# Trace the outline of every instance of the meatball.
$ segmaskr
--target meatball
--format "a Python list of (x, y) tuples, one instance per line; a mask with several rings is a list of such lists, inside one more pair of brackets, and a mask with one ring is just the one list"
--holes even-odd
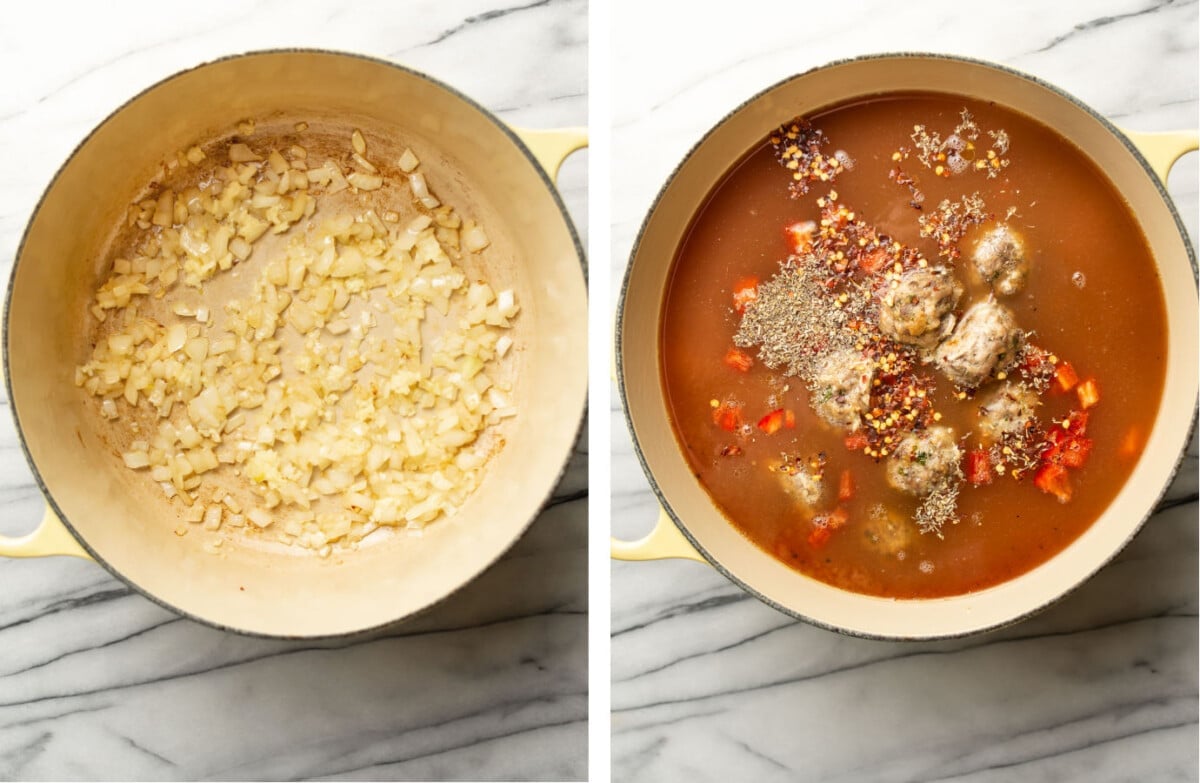
[(934, 426), (922, 431), (912, 432), (904, 436), (889, 459), (886, 470), (888, 482), (894, 488), (918, 497), (924, 496), (961, 475), (960, 464), (961, 452), (953, 431), (946, 426)]
[(1036, 406), (1041, 402), (1036, 393), (1027, 387), (1011, 383), (1005, 383), (992, 394), (979, 408), (980, 418), (980, 432), (985, 441), (998, 442), (1005, 436), (1021, 436), (1034, 418)]
[(869, 546), (885, 555), (903, 558), (906, 550), (911, 544), (916, 531), (913, 525), (907, 520), (890, 511), (881, 505), (876, 505), (871, 510), (863, 532)]
[(1024, 333), (1018, 328), (1011, 312), (990, 297), (968, 309), (949, 337), (937, 347), (934, 357), (935, 364), (949, 379), (959, 386), (967, 388), (976, 388), (995, 372), (1006, 369), (1018, 355), (1024, 341)]
[(817, 366), (810, 388), (812, 406), (819, 416), (830, 424), (854, 431), (861, 425), (862, 415), (868, 410), (873, 369), (873, 364), (853, 349), (843, 349), (829, 354)]
[(927, 349), (933, 347), (950, 332), (954, 324), (952, 312), (962, 293), (962, 288), (945, 268), (913, 269), (900, 277), (897, 286), (890, 291), (880, 305), (879, 326), (882, 333), (899, 342)]
[(776, 469), (785, 492), (798, 500), (803, 504), (810, 507), (815, 507), (821, 499), (825, 485), (823, 472), (819, 466), (815, 468), (810, 464), (783, 465)]
[(997, 294), (1004, 296), (1013, 295), (1025, 285), (1029, 270), (1029, 261), (1020, 235), (1014, 232), (1007, 225), (996, 225), (976, 243), (972, 256), (975, 267), (983, 281), (990, 283)]

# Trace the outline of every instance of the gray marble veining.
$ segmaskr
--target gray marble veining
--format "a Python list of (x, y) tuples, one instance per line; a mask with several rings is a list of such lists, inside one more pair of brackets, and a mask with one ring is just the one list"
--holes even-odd
[[(1145, 529), (1115, 561), (1051, 610), (1013, 627), (977, 638), (935, 643), (891, 643), (850, 638), (796, 622), (754, 600), (707, 566), (683, 561), (613, 564), (613, 773), (620, 781), (961, 781), (1189, 781), (1197, 778), (1197, 444), (1194, 438), (1178, 477)], [(695, 9), (666, 41), (675, 11), (665, 4), (621, 5), (614, 14), (613, 110), (613, 291), (618, 290), (633, 238), (658, 188), (692, 144), (728, 110), (770, 83), (829, 61), (872, 51), (927, 51), (955, 53), (1006, 63), (1057, 84), (1124, 126), (1147, 131), (1197, 127), (1197, 3), (1108, 0), (1092, 3), (898, 4), (873, 1), (814, 6), (742, 3), (720, 15)], [(613, 391), (613, 532), (631, 538), (648, 529), (658, 510), (634, 455)], [(1197, 155), (1191, 154), (1173, 169), (1168, 186), (1194, 243), (1197, 232)]]
[[(63, 557), (30, 561), (0, 560), (0, 779), (582, 779), (587, 771), (587, 440), (582, 441), (547, 510), (506, 557), (446, 604), (413, 622), (354, 641), (312, 643), (260, 640), (227, 634), (179, 618), (138, 596), (94, 564)], [(10, 75), (0, 93), (0, 274), (6, 279), (21, 232), (42, 189), (73, 146), (115, 106), (163, 76), (218, 56), (264, 47), (308, 46), (361, 52), (398, 61), (447, 81), (511, 122), (534, 127), (586, 125), (587, 5), (582, 0), (344, 3), (304, 0), (297, 2), (207, 3), (159, 13), (147, 7), (45, 2), (8, 9), (0, 33), (0, 71)], [(14, 534), (31, 528), (43, 507), (5, 409), (0, 419), (0, 532)], [(586, 241), (586, 153), (565, 164), (558, 184), (582, 238)]]

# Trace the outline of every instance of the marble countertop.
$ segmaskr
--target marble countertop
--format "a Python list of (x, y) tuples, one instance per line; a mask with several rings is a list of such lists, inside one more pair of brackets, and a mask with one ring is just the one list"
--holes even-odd
[[(891, 643), (850, 638), (797, 622), (757, 602), (706, 565), (684, 561), (612, 564), (613, 780), (662, 783), (736, 780), (873, 781), (1184, 781), (1197, 779), (1197, 445), (1193, 439), (1182, 469), (1153, 518), (1118, 559), (1052, 610), (1006, 630), (975, 638), (935, 643)], [(1008, 64), (1056, 83), (1127, 128), (1149, 130), (1193, 128), (1197, 125), (1197, 5), (1193, 3), (1117, 0), (1083, 3), (910, 4), (874, 1), (831, 4), (813, 20), (796, 5), (737, 3), (737, 11), (709, 15), (694, 3), (684, 18), (675, 7), (623, 4), (614, 9), (613, 122), (613, 291), (618, 287), (636, 231), (658, 189), (691, 145), (730, 109), (768, 84), (832, 60), (869, 52), (922, 50), (963, 54)], [(632, 449), (614, 390), (611, 418), (613, 437), (612, 506), (614, 533), (631, 538), (647, 531), (657, 508)], [(1195, 243), (1197, 228), (1197, 157), (1193, 153), (1174, 169), (1168, 186)]]
[[(69, 558), (22, 561), (0, 559), (0, 779), (365, 779), (582, 779), (587, 771), (587, 457), (583, 440), (548, 508), (512, 552), (466, 589), (421, 619), (352, 643), (269, 641), (228, 634), (179, 618), (133, 593), (94, 564)], [(0, 72), (7, 74), (0, 98), (0, 274), (6, 280), (21, 233), (39, 194), (76, 143), (117, 105), (163, 76), (221, 55), (269, 47), (308, 46), (361, 52), (402, 62), (450, 83), (512, 122), (534, 127), (582, 125), (587, 121), (587, 6), (583, 0), (506, 4), (488, 0), (407, 3), (294, 0), (190, 4), (185, 11), (136, 5), (41, 2), (8, 8), (0, 32)], [(0, 533), (15, 534), (30, 529), (43, 508), (6, 410), (0, 420)], [(586, 242), (586, 154), (578, 154), (563, 167), (559, 187)]]

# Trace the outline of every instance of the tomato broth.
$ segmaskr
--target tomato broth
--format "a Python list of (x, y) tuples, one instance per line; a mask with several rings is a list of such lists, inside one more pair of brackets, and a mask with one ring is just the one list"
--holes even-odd
[[(662, 379), (678, 440), (694, 472), (728, 520), (758, 546), (808, 576), (850, 591), (896, 598), (927, 598), (967, 593), (1011, 579), (1051, 558), (1084, 532), (1111, 502), (1135, 466), (1156, 415), (1164, 383), (1167, 327), (1161, 284), (1149, 247), (1130, 208), (1104, 174), (1072, 143), (1036, 121), (998, 105), (949, 95), (908, 94), (875, 97), (822, 111), (772, 134), (742, 159), (710, 193), (676, 254), (661, 317)], [(823, 219), (846, 222), (847, 216), (889, 249), (902, 247), (904, 271), (943, 266), (961, 290), (950, 316), (961, 326), (968, 307), (994, 296), (1022, 330), (1021, 371), (1038, 372), (1036, 417), (1023, 425), (1026, 465), (980, 435), (981, 405), (1007, 378), (999, 363), (977, 387), (960, 387), (914, 346), (869, 340), (888, 371), (887, 354), (897, 352), (923, 384), (922, 410), (898, 410), (899, 428), (865, 446), (863, 435), (889, 414), (877, 404), (878, 382), (857, 427), (833, 426), (813, 409), (811, 385), (784, 366), (768, 367), (761, 345), (735, 345), (744, 314), (766, 306), (754, 296), (801, 250), (814, 264), (839, 265), (829, 248), (811, 246)], [(957, 500), (944, 525), (922, 532), (916, 518), (924, 498), (890, 486), (887, 466), (905, 432), (926, 432), (932, 427), (948, 427), (959, 446), (953, 484)], [(1019, 291), (1001, 296), (972, 269), (971, 252), (999, 224), (1020, 237), (1028, 271)], [(838, 280), (847, 287), (880, 286), (869, 306), (877, 309), (888, 295), (890, 256), (879, 270), (862, 255)], [(975, 194), (983, 205), (965, 225), (929, 224), (923, 237), (921, 221)], [(807, 503), (786, 488), (791, 463), (819, 478), (820, 491)], [(790, 126), (813, 143), (819, 157), (786, 153)], [(874, 379), (890, 378), (874, 364)]]

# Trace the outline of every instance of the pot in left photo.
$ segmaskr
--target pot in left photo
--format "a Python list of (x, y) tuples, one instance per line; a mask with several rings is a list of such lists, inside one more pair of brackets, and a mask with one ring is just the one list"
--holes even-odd
[[(129, 30), (81, 48), (73, 68), (53, 66), (28, 94), (6, 95), (0, 138), (44, 137), (36, 163), (13, 161), (3, 223), (13, 257), (2, 325), (5, 386), (16, 425), (8, 434), (11, 483), (0, 555), (46, 561), (0, 560), (0, 741), (0, 777), (213, 777), (583, 778), (586, 773), (586, 462), (574, 456), (586, 407), (587, 299), (580, 231), (585, 200), (582, 161), (566, 157), (586, 145), (586, 5), (570, 4), (520, 13), (448, 8), (414, 26), (396, 18), (370, 30), (333, 20), (320, 36), (277, 27), (264, 46), (236, 48), (203, 33), (154, 31), (173, 44), (156, 48)], [(508, 53), (549, 43), (557, 74), (530, 93), (517, 61), (484, 71), (458, 64), (484, 41)], [(200, 735), (181, 736), (172, 714), (196, 716)], [(314, 751), (307, 723), (322, 716), (321, 746)], [(120, 724), (119, 742), (96, 738)]]

